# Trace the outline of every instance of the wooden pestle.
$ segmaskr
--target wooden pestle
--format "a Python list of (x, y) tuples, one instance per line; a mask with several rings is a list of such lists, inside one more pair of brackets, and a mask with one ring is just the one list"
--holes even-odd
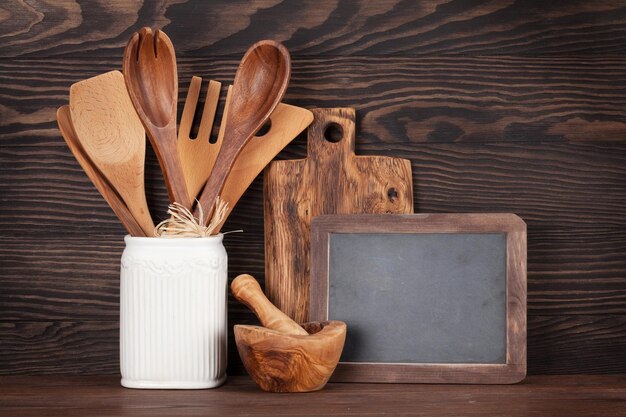
[(235, 278), (231, 284), (231, 292), (236, 299), (246, 305), (249, 309), (253, 311), (263, 326), (286, 334), (297, 335), (309, 335), (304, 329), (271, 303), (267, 298), (255, 278), (247, 274), (242, 274)]

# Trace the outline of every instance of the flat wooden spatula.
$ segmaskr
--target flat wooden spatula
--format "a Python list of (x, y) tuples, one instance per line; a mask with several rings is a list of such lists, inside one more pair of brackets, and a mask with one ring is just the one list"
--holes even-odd
[(122, 199), (113, 187), (88, 158), (81, 145), (73, 126), (71, 118), (69, 106), (65, 105), (58, 109), (57, 114), (57, 120), (59, 128), (70, 150), (88, 177), (107, 202), (127, 230), (130, 235), (143, 237), (148, 236), (133, 216), (128, 208)]
[(154, 224), (150, 215), (146, 200), (144, 178), (145, 152), (146, 141), (143, 126), (136, 113), (127, 91), (122, 72), (112, 71), (74, 84), (70, 87), (70, 111), (72, 123), (78, 140), (87, 157), (112, 186), (122, 199), (132, 215), (140, 225), (146, 236), (152, 236), (154, 232)]

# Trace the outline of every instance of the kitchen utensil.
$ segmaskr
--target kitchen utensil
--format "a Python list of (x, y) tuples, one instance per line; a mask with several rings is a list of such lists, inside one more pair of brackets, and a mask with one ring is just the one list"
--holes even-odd
[(309, 110), (295, 106), (280, 103), (270, 117), (271, 126), (268, 132), (260, 136), (254, 136), (244, 148), (235, 163), (227, 179), (222, 192), (222, 199), (228, 203), (230, 210), (222, 221), (222, 225), (234, 207), (253, 181), (281, 150), (313, 122), (313, 113)]
[(287, 87), (290, 75), (290, 57), (286, 48), (281, 44), (274, 41), (266, 40), (255, 43), (245, 54), (237, 71), (233, 86), (233, 90), (225, 123), (225, 134), (217, 159), (207, 183), (200, 195), (198, 206), (202, 207), (207, 215), (207, 222), (210, 221), (216, 199), (220, 196), (227, 178), (237, 158), (245, 146), (268, 119), (282, 98)]
[[(263, 135), (257, 134), (247, 143), (236, 160), (224, 186), (221, 197), (228, 203), (231, 211), (245, 191), (267, 164), (290, 142), (312, 122), (313, 116), (311, 111), (298, 107), (280, 103), (270, 116), (269, 130)], [(198, 134), (194, 140), (190, 138), (191, 125), (194, 117), (202, 79), (198, 77), (192, 77), (179, 128), (178, 145), (190, 196), (196, 196), (208, 179), (223, 140), (225, 124), (223, 118), (216, 143), (209, 143), (209, 137), (214, 119), (219, 93), (219, 82), (209, 81), (207, 96)], [(228, 111), (231, 86), (226, 99), (224, 114)]]
[(266, 297), (257, 281), (251, 275), (243, 274), (235, 278), (231, 284), (231, 292), (236, 299), (246, 305), (259, 319), (262, 325), (270, 329), (289, 334), (309, 335), (304, 329), (274, 306)]
[(257, 385), (265, 391), (278, 392), (307, 392), (320, 390), (324, 387), (334, 371), (341, 356), (346, 336), (346, 323), (339, 321), (327, 321), (302, 324), (309, 335), (291, 335), (263, 327), (248, 325), (234, 325), (234, 332), (237, 348), (245, 368)]
[(346, 339), (346, 324), (341, 321), (308, 322), (303, 325), (309, 336), (287, 334), (264, 327), (238, 324), (234, 326), (235, 342), (240, 356), (244, 366), (256, 384), (265, 391), (278, 392), (301, 392), (318, 391), (324, 387), (336, 368)]
[(134, 110), (125, 86), (122, 74), (118, 71), (113, 71), (73, 84), (70, 89), (70, 111), (72, 123), (78, 140), (87, 157), (117, 192), (147, 237), (153, 234), (154, 224), (150, 216), (144, 189), (145, 133), (141, 123)]
[(275, 161), (267, 167), (264, 175), (266, 288), (269, 299), (281, 310), (299, 323), (308, 320), (310, 253), (310, 224), (313, 217), (324, 214), (397, 213), (413, 213), (413, 203), (411, 167), (409, 160), (380, 156), (355, 156), (355, 110), (350, 108), (313, 110), (315, 118), (309, 129), (308, 140), (308, 157), (302, 160)]
[(234, 331), (237, 348), (245, 368), (259, 387), (266, 391), (281, 392), (305, 392), (318, 390), (324, 387), (336, 367), (342, 352), (346, 335), (346, 324), (339, 321), (333, 321), (306, 323), (303, 328), (287, 317), (268, 301), (255, 279), (249, 275), (239, 275), (231, 285), (232, 294), (239, 300), (251, 308), (265, 327), (245, 325), (234, 325)]
[[(191, 135), (192, 124), (195, 114), (202, 82), (202, 78), (195, 76), (191, 80), (178, 131), (178, 151), (182, 164), (187, 188), (191, 199), (194, 200), (206, 182), (211, 172), (220, 149), (222, 142), (225, 124), (223, 119), (216, 143), (210, 143), (210, 137), (218, 105), (221, 83), (211, 80), (209, 82), (205, 103), (197, 135), (192, 140)], [(224, 116), (227, 113), (232, 86), (229, 86), (224, 109)]]
[(123, 66), (124, 77), (129, 94), (136, 111), (147, 132), (162, 169), (171, 202), (177, 202), (191, 209), (191, 201), (186, 187), (182, 165), (178, 155), (176, 130), (178, 90), (177, 69), (174, 48), (168, 36), (159, 29), (153, 34), (150, 28), (145, 27), (133, 34), (124, 51)]
[(88, 158), (84, 153), (72, 124), (69, 106), (66, 105), (61, 107), (57, 111), (57, 119), (58, 125), (63, 137), (72, 153), (96, 188), (102, 195), (126, 229), (133, 236), (147, 236), (126, 205), (114, 189)]
[[(255, 135), (245, 146), (237, 158), (222, 190), (222, 197), (232, 210), (246, 190), (267, 164), (290, 142), (313, 122), (313, 113), (303, 108), (280, 103), (270, 116), (270, 128), (264, 135)], [(200, 77), (192, 77), (178, 132), (178, 147), (190, 196), (195, 197), (202, 188), (211, 173), (216, 157), (223, 142), (225, 122), (223, 118), (216, 143), (209, 143), (209, 137), (215, 116), (219, 92), (219, 82), (210, 80), (199, 130), (195, 139), (190, 139), (191, 127), (195, 113), (202, 80)], [(224, 113), (228, 112), (229, 97), (233, 86), (229, 86)]]

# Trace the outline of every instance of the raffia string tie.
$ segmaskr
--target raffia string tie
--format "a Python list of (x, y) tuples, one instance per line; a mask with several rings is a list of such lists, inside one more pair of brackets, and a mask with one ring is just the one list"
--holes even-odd
[(154, 233), (155, 237), (171, 238), (192, 237), (207, 237), (216, 234), (217, 228), (225, 218), (228, 211), (228, 203), (219, 197), (217, 197), (215, 205), (215, 209), (213, 215), (209, 224), (205, 226), (204, 215), (201, 205), (199, 208), (199, 218), (195, 218), (190, 210), (176, 202), (169, 205), (167, 213), (171, 216), (169, 218), (159, 223), (155, 228)]

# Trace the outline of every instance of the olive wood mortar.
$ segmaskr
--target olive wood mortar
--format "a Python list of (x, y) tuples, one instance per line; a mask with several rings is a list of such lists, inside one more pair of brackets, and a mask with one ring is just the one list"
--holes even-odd
[(264, 295), (258, 283), (252, 276), (243, 274), (237, 277), (231, 284), (231, 290), (235, 298), (242, 302), (254, 312), (265, 327), (250, 325), (235, 325), (234, 330), (236, 345), (244, 366), (257, 385), (265, 391), (278, 392), (307, 392), (320, 390), (324, 387), (336, 367), (343, 349), (346, 333), (346, 323), (338, 321), (331, 321), (304, 323), (304, 329), (275, 307)]

